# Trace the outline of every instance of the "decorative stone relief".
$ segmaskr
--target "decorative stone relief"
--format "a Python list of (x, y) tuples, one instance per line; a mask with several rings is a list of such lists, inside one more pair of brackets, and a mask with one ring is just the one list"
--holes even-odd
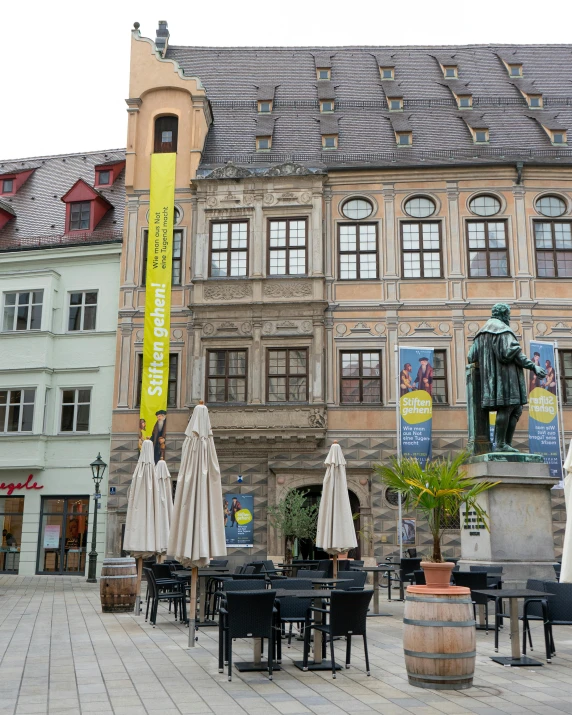
[(313, 332), (313, 328), (312, 323), (311, 321), (303, 321), (301, 327), (303, 332), (306, 333), (311, 333)]
[(340, 336), (342, 336), (347, 333), (347, 326), (343, 324), (338, 324), (336, 327), (336, 333)]
[(273, 331), (274, 327), (272, 323), (270, 322), (265, 322), (263, 325), (262, 332), (265, 334), (271, 334)]
[(137, 330), (136, 333), (136, 342), (142, 342), (143, 340), (144, 331), (142, 330)]
[(325, 412), (319, 408), (315, 408), (313, 412), (309, 415), (308, 420), (311, 427), (316, 428), (326, 428), (327, 420), (327, 416)]
[(565, 334), (569, 335), (572, 331), (569, 326), (569, 325), (563, 322), (558, 322), (551, 328), (550, 335), (559, 334)]
[(545, 323), (541, 322), (536, 324), (536, 330), (538, 335), (544, 335), (547, 331), (548, 327)]
[(249, 297), (252, 295), (252, 288), (250, 284), (246, 283), (233, 283), (231, 284), (210, 284), (204, 287), (204, 298), (211, 300), (231, 300)]
[(218, 202), (217, 198), (213, 196), (209, 196), (206, 200), (206, 204), (209, 208), (213, 208), (217, 206)]
[(350, 329), (350, 333), (356, 333), (367, 334), (372, 335), (371, 330), (368, 324), (362, 322), (358, 322)]
[(312, 173), (311, 171), (304, 166), (294, 162), (288, 161), (281, 164), (276, 165), (268, 169), (264, 174), (266, 176), (275, 176), (308, 175)]
[(468, 326), (469, 335), (474, 335), (479, 329), (479, 324), (475, 322), (469, 322), (467, 328)]
[(262, 329), (264, 334), (268, 335), (273, 334), (278, 334), (309, 333), (313, 332), (312, 321), (298, 321), (284, 320), (282, 321), (271, 322), (269, 321), (265, 322)]
[(181, 340), (183, 336), (183, 331), (179, 329), (175, 329), (172, 333), (172, 336), (174, 340)]
[(380, 335), (385, 334), (386, 330), (386, 326), (385, 325), (381, 323), (377, 323), (374, 327), (375, 331)]
[(411, 329), (411, 328), (410, 324), (406, 323), (402, 323), (399, 329), (401, 334), (405, 335), (409, 333)]
[(265, 193), (263, 199), (263, 203), (268, 206), (276, 203), (276, 198), (273, 194), (267, 193)]
[(233, 163), (229, 161), (225, 166), (214, 169), (209, 175), (204, 178), (209, 179), (229, 179), (244, 178), (253, 176), (252, 172), (242, 167), (238, 167)]
[(302, 192), (299, 196), (298, 200), (300, 204), (308, 204), (311, 202), (312, 196), (310, 192)]
[(510, 322), (510, 327), (516, 335), (516, 332), (517, 334), (519, 329), (519, 325), (517, 322), (513, 321)]
[(213, 429), (228, 429), (259, 430), (266, 432), (273, 431), (282, 432), (287, 429), (306, 430), (310, 427), (325, 429), (326, 423), (325, 409), (308, 406), (293, 407), (293, 405), (287, 406), (250, 406), (238, 408), (229, 407), (209, 407), (209, 412)]
[(286, 282), (273, 282), (265, 284), (264, 289), (265, 296), (272, 297), (284, 297), (288, 298), (297, 297), (305, 297), (312, 296), (313, 290), (311, 283), (299, 281), (290, 281)]
[(243, 334), (250, 334), (252, 331), (252, 327), (251, 323), (247, 322), (245, 322), (241, 324), (240, 329)]
[(287, 331), (298, 330), (298, 326), (295, 322), (291, 321), (285, 321), (276, 323), (275, 327), (276, 331)]
[(225, 321), (219, 325), (216, 329), (217, 333), (222, 333), (220, 332), (229, 333), (238, 332), (238, 326), (234, 323), (229, 321)]
[(421, 333), (430, 334), (428, 333), (436, 334), (436, 332), (433, 325), (428, 323), (424, 321), (420, 322), (415, 329), (415, 333)]
[(214, 334), (215, 330), (214, 326), (210, 323), (206, 323), (203, 327), (203, 334), (208, 336)]
[(449, 333), (450, 327), (451, 326), (447, 323), (440, 323), (439, 326), (439, 330), (443, 333)]

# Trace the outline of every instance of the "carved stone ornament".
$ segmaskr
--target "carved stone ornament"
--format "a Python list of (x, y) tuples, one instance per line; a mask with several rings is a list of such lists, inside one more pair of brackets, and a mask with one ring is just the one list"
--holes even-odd
[(263, 197), (263, 203), (268, 206), (273, 204), (276, 203), (276, 198), (273, 194), (269, 193), (265, 193)]
[(468, 325), (469, 335), (472, 335), (476, 333), (479, 329), (479, 324), (475, 322), (470, 322)]
[(217, 206), (218, 202), (217, 198), (213, 196), (209, 196), (206, 200), (206, 204), (209, 208), (213, 208)]
[(350, 332), (353, 333), (358, 333), (371, 334), (371, 330), (369, 325), (367, 323), (359, 322), (358, 322), (351, 328)]
[(203, 327), (203, 334), (208, 336), (213, 334), (215, 329), (214, 330), (214, 326), (210, 323), (206, 323)]
[(310, 192), (303, 192), (299, 195), (298, 200), (300, 204), (307, 204), (311, 203), (312, 196)]
[(440, 331), (443, 333), (448, 333), (450, 329), (450, 325), (447, 323), (440, 323), (439, 326)]
[(536, 325), (537, 334), (542, 335), (546, 333), (548, 328), (546, 323), (540, 322)]
[(234, 179), (245, 178), (253, 176), (252, 172), (242, 167), (237, 166), (233, 163), (229, 161), (225, 165), (214, 170), (204, 178), (209, 179)]
[(297, 281), (289, 281), (287, 282), (272, 282), (265, 285), (264, 290), (265, 296), (278, 298), (283, 297), (289, 298), (296, 297), (305, 297), (312, 296), (313, 292), (312, 284), (307, 282)]
[(381, 335), (385, 333), (386, 331), (386, 327), (385, 325), (381, 323), (377, 323), (374, 327), (376, 332)]
[(558, 334), (571, 334), (571, 329), (568, 324), (563, 322), (559, 322), (552, 327), (549, 335)]
[(402, 323), (399, 328), (400, 332), (400, 333), (404, 335), (409, 333), (411, 328), (409, 324), (407, 323)]
[(274, 327), (273, 323), (269, 322), (265, 322), (263, 325), (262, 332), (267, 335), (272, 333), (274, 329)]
[(347, 332), (347, 328), (346, 325), (342, 324), (338, 324), (336, 327), (336, 333), (341, 336), (342, 336)]
[(433, 325), (424, 321), (423, 321), (415, 328), (415, 332), (430, 333), (436, 334), (436, 332)]
[(238, 328), (235, 323), (229, 321), (225, 321), (220, 324), (217, 328), (217, 332), (238, 332)]
[(301, 327), (303, 332), (307, 333), (311, 333), (312, 331), (312, 322), (310, 321), (303, 321)]
[(230, 284), (211, 284), (204, 287), (204, 298), (211, 300), (231, 300), (249, 297), (252, 295), (252, 287), (247, 283), (234, 283)]
[(326, 413), (317, 408), (308, 416), (308, 421), (311, 427), (325, 429), (327, 422), (327, 418)]
[(240, 329), (242, 333), (246, 334), (250, 334), (252, 331), (252, 324), (248, 322), (245, 322), (241, 324)]
[(270, 168), (263, 174), (266, 176), (277, 176), (308, 175), (312, 173), (311, 171), (304, 166), (290, 161), (288, 161)]

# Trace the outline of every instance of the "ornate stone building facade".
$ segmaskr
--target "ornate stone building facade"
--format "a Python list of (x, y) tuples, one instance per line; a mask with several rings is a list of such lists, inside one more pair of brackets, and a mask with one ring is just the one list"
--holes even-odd
[[(358, 526), (361, 557), (378, 560), (398, 550), (396, 500), (372, 478), (372, 465), (396, 453), (397, 345), (434, 347), (434, 454), (460, 450), (466, 441), (465, 362), (470, 341), (500, 299), (511, 304), (513, 327), (528, 350), (530, 339), (558, 340), (567, 440), (572, 432), (572, 151), (566, 147), (566, 128), (572, 117), (563, 82), (570, 72), (564, 48), (533, 47), (413, 49), (363, 48), (228, 49), (170, 47), (167, 26), (161, 23), (155, 44), (133, 30), (126, 179), (127, 202), (122, 273), (110, 482), (117, 490), (109, 499), (108, 552), (119, 552), (128, 486), (137, 456), (138, 368), (142, 346), (144, 247), (149, 195), (149, 156), (162, 148), (157, 132), (171, 131), (169, 149), (177, 151), (176, 230), (171, 327), (171, 378), (167, 461), (175, 477), (190, 408), (203, 398), (209, 407), (226, 491), (255, 495), (255, 548), (233, 552), (237, 559), (283, 555), (283, 544), (266, 520), (266, 508), (293, 488), (316, 489), (323, 479), (325, 455), (333, 439), (339, 439), (348, 462), (348, 482)], [(561, 492), (554, 492), (556, 546), (560, 545), (564, 521)], [(459, 531), (447, 531), (445, 553), (458, 554)], [(417, 519), (416, 545), (422, 552), (428, 541), (426, 527)], [(526, 421), (523, 417), (517, 443), (527, 448)]]

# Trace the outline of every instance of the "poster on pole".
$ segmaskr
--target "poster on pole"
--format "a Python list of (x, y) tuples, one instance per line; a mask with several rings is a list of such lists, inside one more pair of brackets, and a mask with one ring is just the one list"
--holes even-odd
[(558, 411), (558, 384), (555, 361), (555, 344), (546, 342), (530, 341), (530, 352), (534, 363), (545, 369), (546, 377), (540, 378), (531, 370), (528, 376), (529, 429), (529, 448), (531, 453), (542, 455), (545, 463), (549, 465), (551, 476), (562, 478), (562, 463)]
[(176, 153), (158, 153), (151, 156), (149, 227), (147, 245), (145, 313), (144, 319), (142, 377), (139, 423), (139, 446), (146, 439), (153, 440), (155, 464), (165, 457), (167, 430), (167, 410), (169, 371), (169, 352), (174, 206)]
[(400, 455), (404, 457), (416, 458), (423, 469), (432, 452), (432, 406), (433, 368), (434, 348), (407, 347), (399, 346), (398, 370), (399, 398), (399, 425)]
[(226, 547), (253, 547), (254, 536), (253, 531), (254, 523), (253, 519), (254, 509), (254, 496), (245, 494), (223, 494), (223, 507)]

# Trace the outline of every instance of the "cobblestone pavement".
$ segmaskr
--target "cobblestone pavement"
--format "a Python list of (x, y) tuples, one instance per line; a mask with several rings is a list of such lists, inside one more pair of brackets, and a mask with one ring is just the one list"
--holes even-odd
[[(235, 674), (231, 683), (217, 671), (217, 630), (202, 629), (197, 649), (187, 650), (187, 629), (178, 625), (163, 608), (155, 628), (130, 614), (101, 614), (98, 587), (86, 583), (84, 579), (67, 577), (24, 577), (0, 575), (0, 714), (49, 713), (64, 715), (82, 713), (113, 713), (117, 715), (137, 715), (147, 713), (237, 714), (306, 713), (337, 715), (344, 713), (413, 713), (417, 715), (523, 713), (550, 714), (572, 713), (572, 628), (555, 628), (557, 655), (550, 666), (511, 669), (492, 663), (487, 656), (493, 653), (493, 633), (478, 632), (478, 655), (474, 689), (456, 692), (426, 690), (408, 686), (401, 647), (402, 603), (384, 603), (384, 610), (394, 613), (393, 618), (372, 618), (368, 623), (372, 678), (365, 675), (362, 647), (355, 644), (351, 670), (342, 670), (334, 682), (330, 673), (303, 673), (290, 663), (302, 656), (299, 642), (283, 649), (283, 671), (275, 673), (272, 683), (263, 673)], [(251, 641), (238, 641), (233, 647), (234, 661), (252, 658)], [(533, 629), (534, 655), (542, 658), (542, 630), (537, 626)], [(511, 654), (507, 634), (501, 634), (501, 654)], [(346, 646), (342, 640), (335, 648), (342, 663)]]

